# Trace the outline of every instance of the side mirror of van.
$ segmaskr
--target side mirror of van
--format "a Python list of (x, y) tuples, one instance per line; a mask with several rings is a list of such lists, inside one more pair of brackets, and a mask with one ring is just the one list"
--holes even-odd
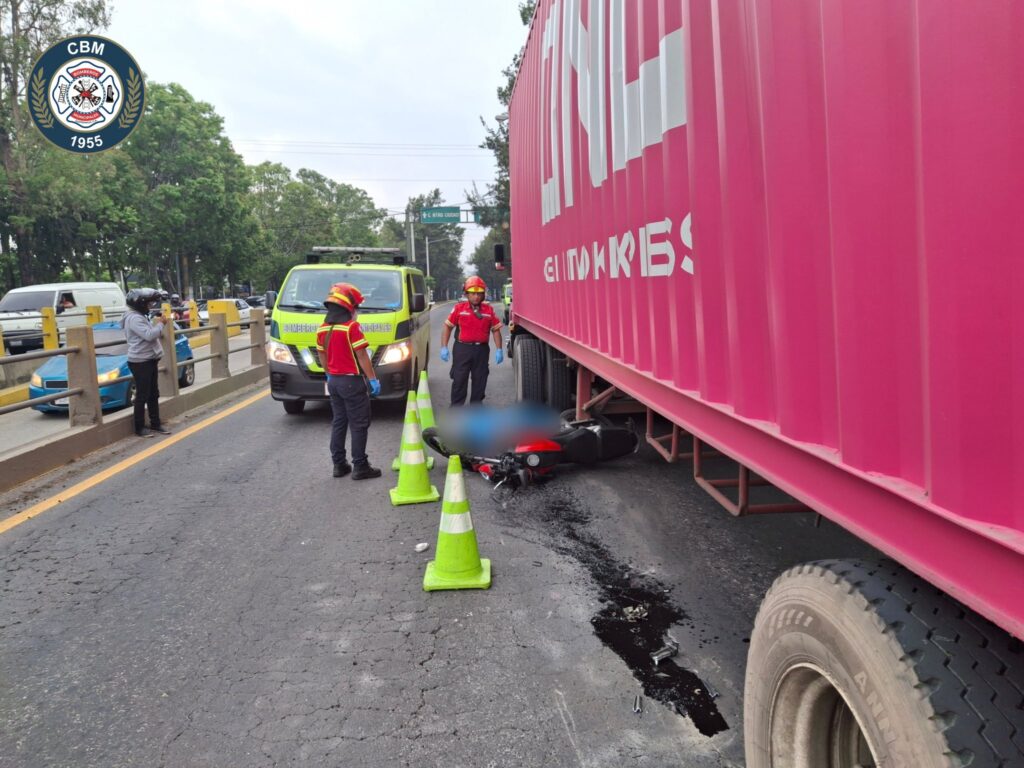
[(54, 309), (56, 315), (57, 314), (62, 314), (65, 310), (64, 306), (60, 303), (57, 303)]
[(421, 312), (425, 310), (426, 306), (425, 295), (417, 293), (412, 295), (411, 310), (413, 312)]
[(267, 291), (265, 294), (265, 306), (264, 308), (267, 313), (271, 312), (273, 308), (276, 303), (277, 296), (277, 292), (273, 291)]

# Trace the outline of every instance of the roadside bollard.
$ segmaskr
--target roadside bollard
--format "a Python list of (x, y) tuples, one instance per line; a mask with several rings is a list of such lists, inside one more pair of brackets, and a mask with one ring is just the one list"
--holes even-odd
[(200, 328), (200, 322), (198, 306), (194, 299), (190, 299), (188, 303), (189, 309), (189, 324), (190, 328)]
[(42, 317), (43, 347), (47, 350), (59, 349), (59, 333), (55, 316), (55, 310), (51, 307), (45, 307), (40, 310)]
[(67, 353), (68, 389), (81, 388), (83, 393), (69, 397), (69, 423), (70, 427), (98, 425), (102, 423), (102, 411), (97, 374), (96, 358), (92, 328), (88, 326), (74, 326), (67, 329), (67, 348), (78, 348), (77, 352)]
[(0, 356), (4, 356), (6, 354), (5, 350), (5, 346), (3, 338), (3, 332), (2, 325), (0, 325)]

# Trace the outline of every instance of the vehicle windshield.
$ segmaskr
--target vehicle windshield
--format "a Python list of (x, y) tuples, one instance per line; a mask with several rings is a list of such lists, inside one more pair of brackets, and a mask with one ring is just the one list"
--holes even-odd
[(54, 291), (33, 291), (29, 292), (7, 293), (0, 302), (0, 312), (38, 312), (42, 307), (54, 307)]
[(360, 312), (392, 311), (402, 306), (401, 275), (396, 271), (361, 270), (357, 269), (319, 269), (315, 270), (297, 270), (292, 272), (282, 289), (277, 307), (294, 311), (325, 313), (324, 299), (334, 283), (345, 282), (356, 286), (364, 294), (364, 303), (360, 308)]
[(96, 350), (97, 355), (101, 356), (122, 355), (126, 355), (128, 351), (125, 335), (123, 329), (98, 329), (94, 331), (94, 343), (98, 345), (109, 342), (116, 341), (120, 342), (119, 344), (102, 347)]

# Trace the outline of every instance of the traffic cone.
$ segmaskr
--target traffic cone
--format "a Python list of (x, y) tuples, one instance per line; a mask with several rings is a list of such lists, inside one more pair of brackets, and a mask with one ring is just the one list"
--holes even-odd
[[(418, 411), (417, 401), (412, 390), (410, 390), (407, 404), (406, 419), (408, 423), (409, 414), (409, 410)], [(394, 458), (391, 467), (392, 471), (399, 471), (401, 466), (400, 455)], [(435, 463), (434, 456), (426, 456), (426, 466), (428, 470), (433, 470)], [(421, 430), (420, 445), (422, 451), (426, 452), (425, 446), (422, 441), (422, 432)], [(421, 419), (420, 425), (422, 430), (428, 426), (433, 426), (433, 420), (430, 425), (423, 424)]]
[(428, 381), (428, 376), (426, 371), (420, 372), (420, 379), (417, 394), (417, 406), (420, 420), (421, 428), (425, 430), (436, 425), (431, 402)]
[(491, 560), (480, 558), (475, 534), (470, 514), (470, 507), (466, 493), (460, 458), (456, 455), (449, 458), (440, 525), (436, 547), (436, 559), (427, 564), (423, 584), (424, 591), (477, 588), (489, 588), (491, 584)]
[(436, 501), (440, 496), (436, 488), (430, 484), (415, 401), (415, 393), (411, 389), (408, 394), (408, 404), (403, 432), (400, 467), (397, 487), (390, 490), (390, 496), (393, 505), (424, 503)]

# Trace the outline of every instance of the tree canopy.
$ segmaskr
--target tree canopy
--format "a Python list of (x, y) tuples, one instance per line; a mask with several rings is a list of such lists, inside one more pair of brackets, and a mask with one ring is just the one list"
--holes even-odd
[[(480, 212), (480, 223), (491, 228), (485, 240), (490, 243), (490, 251), (485, 255), (478, 246), (471, 258), (479, 273), (490, 286), (485, 274), (502, 275), (502, 282), (511, 276), (511, 256), (512, 252), (510, 234), (511, 209), (509, 175), (509, 141), (507, 110), (503, 119), (496, 119), (493, 127), (484, 117), (479, 118), (485, 130), (485, 138), (479, 147), (491, 150), (494, 155), (497, 168), (496, 179), (482, 191), (474, 187), (466, 193), (468, 202)], [(505, 81), (497, 88), (498, 101), (508, 110), (515, 81), (521, 62), (522, 50), (502, 72)], [(498, 273), (493, 267), (493, 245), (500, 242), (506, 245), (506, 273)], [(523, 0), (518, 7), (520, 20), (525, 25), (529, 25), (533, 17), (537, 0)], [(489, 261), (489, 267), (483, 264)]]
[[(274, 289), (314, 245), (388, 245), (408, 250), (407, 216), (389, 218), (365, 190), (306, 167), (294, 170), (273, 161), (248, 166), (233, 146), (214, 105), (197, 100), (181, 84), (146, 81), (146, 109), (137, 129), (120, 146), (97, 154), (79, 155), (58, 149), (46, 141), (31, 122), (26, 104), (26, 81), (35, 59), (53, 43), (69, 35), (101, 32), (111, 19), (108, 0), (0, 0), (0, 290), (46, 281), (131, 279), (181, 293)], [(419, 224), (421, 209), (445, 204), (438, 188), (409, 199), (408, 215), (414, 221), (416, 264), (426, 270), (427, 238), (430, 252), (430, 283), (438, 299), (460, 294), (466, 266), (460, 262), (464, 232), (458, 224)], [(484, 142), (499, 158), (498, 182), (473, 204), (483, 211), (483, 224), (495, 226), (486, 242), (490, 244), (508, 236), (500, 224), (507, 219), (507, 131), (500, 123)], [(498, 96), (506, 106), (517, 62), (512, 63)], [(489, 259), (479, 247), (473, 259), (479, 272), (487, 276)], [(533, 2), (519, 4), (524, 21), (532, 14)]]

